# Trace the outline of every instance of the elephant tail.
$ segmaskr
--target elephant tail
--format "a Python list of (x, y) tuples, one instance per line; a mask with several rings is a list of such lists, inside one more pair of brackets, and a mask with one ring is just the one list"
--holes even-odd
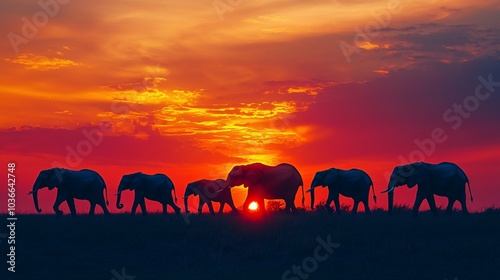
[(295, 170), (298, 176), (299, 181), (300, 183), (301, 188), (302, 186), (302, 198), (301, 203), (302, 201), (302, 206), (305, 210), (305, 200), (304, 185), (302, 177), (296, 168), (294, 167)]
[(470, 197), (471, 202), (473, 202), (473, 198), (472, 194), (469, 180), (467, 179), (466, 183), (467, 183), (469, 191)]
[(305, 200), (304, 189), (304, 185), (302, 184), (301, 188), (302, 186), (302, 206), (305, 210)]
[(106, 201), (106, 205), (109, 206), (108, 195), (107, 188), (106, 184), (104, 188), (105, 189)]
[(108, 195), (107, 190), (107, 186), (103, 178), (98, 173), (97, 175), (101, 182), (104, 186), (106, 201), (106, 205), (109, 206)]
[(373, 198), (375, 205), (377, 202), (377, 198), (375, 194), (374, 187), (374, 185), (372, 181), (371, 184), (373, 196)]

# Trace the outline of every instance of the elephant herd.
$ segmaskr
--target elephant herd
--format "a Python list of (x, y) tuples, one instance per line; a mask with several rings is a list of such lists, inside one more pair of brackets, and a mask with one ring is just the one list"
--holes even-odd
[[(302, 202), (304, 206), (304, 185), (301, 175), (295, 167), (285, 163), (273, 167), (258, 163), (246, 165), (234, 166), (225, 179), (209, 180), (203, 179), (189, 183), (186, 188), (184, 196), (185, 211), (189, 213), (188, 200), (189, 195), (199, 196), (198, 214), (206, 203), (210, 212), (215, 213), (212, 202), (220, 203), (219, 212), (221, 214), (226, 203), (234, 213), (238, 213), (231, 195), (231, 188), (242, 185), (249, 190), (242, 209), (246, 212), (251, 202), (257, 202), (264, 212), (264, 199), (281, 199), (285, 201), (285, 211), (297, 212), (294, 202), (298, 189), (302, 186)], [(466, 202), (466, 184), (468, 184), (471, 202), (473, 200), (468, 178), (463, 170), (454, 163), (445, 162), (437, 164), (417, 162), (395, 167), (391, 175), (387, 189), (382, 193), (388, 193), (388, 213), (392, 214), (395, 188), (404, 185), (412, 188), (418, 184), (418, 187), (412, 215), (417, 216), (422, 201), (426, 199), (433, 214), (438, 216), (434, 195), (448, 197), (447, 213), (451, 212), (455, 201), (459, 201), (463, 213), (468, 213)], [(65, 200), (72, 215), (76, 215), (74, 199), (88, 200), (90, 204), (89, 215), (93, 215), (97, 204), (102, 208), (105, 215), (109, 214), (106, 183), (97, 172), (86, 169), (77, 171), (60, 168), (53, 168), (40, 172), (30, 193), (33, 197), (35, 207), (38, 212), (42, 212), (38, 203), (38, 190), (47, 187), (51, 190), (57, 187), (58, 191), (53, 209), (57, 215), (63, 214), (59, 207)], [(335, 205), (335, 212), (340, 213), (339, 195), (352, 198), (354, 202), (353, 213), (356, 213), (360, 202), (364, 205), (365, 212), (370, 214), (369, 201), (369, 192), (372, 188), (374, 203), (376, 199), (373, 182), (367, 173), (358, 169), (346, 170), (331, 168), (316, 173), (311, 184), (311, 188), (307, 191), (311, 197), (311, 209), (314, 210), (314, 189), (319, 186), (328, 187), (329, 192), (325, 207), (331, 214), (333, 210), (330, 205), (333, 201)], [(144, 216), (147, 212), (144, 198), (162, 203), (164, 215), (168, 204), (178, 215), (181, 210), (176, 204), (177, 200), (174, 185), (171, 179), (163, 174), (148, 175), (138, 172), (122, 176), (117, 191), (116, 207), (122, 210), (121, 195), (124, 190), (133, 190), (135, 195), (131, 211), (133, 216), (139, 205)], [(102, 195), (105, 189), (106, 198)]]

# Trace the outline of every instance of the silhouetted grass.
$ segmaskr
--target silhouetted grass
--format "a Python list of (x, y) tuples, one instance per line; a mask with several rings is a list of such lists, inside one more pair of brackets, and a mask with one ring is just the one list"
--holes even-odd
[[(283, 272), (303, 262), (304, 258), (313, 256), (314, 250), (318, 245), (316, 237), (326, 240), (329, 235), (332, 241), (341, 244), (326, 261), (318, 263), (318, 269), (310, 274), (308, 279), (452, 279), (500, 279), (500, 218), (500, 210), (494, 209), (466, 216), (456, 213), (436, 219), (428, 212), (424, 212), (415, 220), (406, 208), (397, 207), (392, 218), (381, 210), (375, 210), (372, 215), (344, 213), (331, 215), (322, 210), (292, 214), (274, 212), (263, 218), (252, 218), (227, 214), (222, 216), (190, 215), (188, 225), (182, 216), (170, 215), (164, 217), (157, 215), (131, 217), (127, 215), (98, 216), (58, 217), (50, 215), (18, 215), (16, 234), (16, 278), (6, 272), (6, 262), (2, 262), (1, 279), (113, 279), (112, 268), (119, 272), (125, 267), (127, 274), (136, 276), (135, 280), (150, 279), (281, 279)], [(3, 261), (7, 252), (7, 245), (4, 238), (1, 244)], [(5, 216), (1, 216), (1, 220), (6, 221)]]

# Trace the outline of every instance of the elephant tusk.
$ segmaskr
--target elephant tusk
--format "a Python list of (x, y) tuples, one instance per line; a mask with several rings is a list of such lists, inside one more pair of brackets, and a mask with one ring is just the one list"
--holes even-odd
[(227, 188), (232, 188), (229, 186), (222, 188), (216, 191), (218, 193), (219, 193), (223, 191)]
[(395, 188), (396, 187), (391, 187), (393, 188), (388, 188), (388, 189), (381, 192), (381, 193), (385, 193), (393, 191)]

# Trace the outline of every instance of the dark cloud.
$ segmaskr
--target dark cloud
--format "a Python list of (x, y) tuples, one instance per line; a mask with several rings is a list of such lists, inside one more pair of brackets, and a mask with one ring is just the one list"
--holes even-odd
[(415, 62), (447, 60), (452, 61), (459, 61), (470, 60), (490, 56), (495, 57), (500, 51), (499, 39), (500, 35), (500, 28), (491, 28), (470, 24), (459, 24), (451, 25), (435, 23), (428, 23), (398, 28), (386, 28), (381, 31), (380, 36), (374, 38), (373, 42), (380, 45), (389, 44), (388, 48), (363, 53), (365, 60), (370, 58), (370, 53), (374, 54), (374, 57), (382, 57), (386, 59), (398, 59), (403, 57), (410, 58)]
[[(407, 155), (416, 148), (414, 141), (429, 138), (433, 129), (442, 128), (450, 138), (440, 146), (440, 152), (456, 153), (482, 146), (494, 146), (500, 143), (500, 133), (498, 128), (500, 116), (500, 87), (485, 101), (480, 101), (478, 109), (472, 112), (467, 118), (463, 118), (460, 127), (455, 130), (456, 121), (446, 121), (442, 115), (448, 110), (453, 110), (454, 104), (463, 104), (467, 97), (474, 96), (476, 87), (480, 83), (477, 78), (480, 75), (487, 79), (491, 73), (494, 81), (500, 81), (500, 60), (493, 58), (485, 58), (465, 63), (420, 63), (412, 69), (392, 73), (386, 77), (363, 83), (351, 83), (328, 87), (318, 95), (316, 102), (305, 112), (296, 114), (292, 124), (297, 126), (311, 124), (315, 127), (310, 136), (313, 140), (300, 147), (289, 151), (299, 157), (309, 154), (304, 160), (311, 164), (334, 159), (343, 159), (348, 160), (374, 158), (391, 158), (396, 159), (398, 155)], [(310, 150), (322, 146), (327, 148), (320, 154), (315, 156), (310, 154)]]

